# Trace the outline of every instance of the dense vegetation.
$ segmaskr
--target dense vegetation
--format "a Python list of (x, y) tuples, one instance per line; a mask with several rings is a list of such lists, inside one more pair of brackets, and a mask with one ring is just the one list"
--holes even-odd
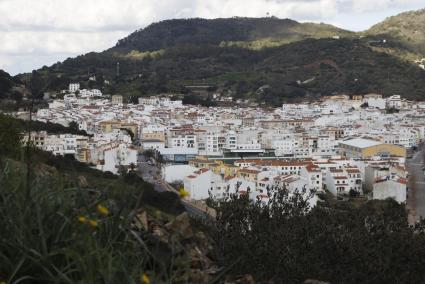
[[(338, 93), (356, 94), (375, 92), (387, 95), (399, 94), (412, 99), (423, 98), (425, 72), (412, 62), (418, 55), (418, 50), (402, 38), (407, 34), (410, 24), (403, 24), (403, 30), (389, 37), (385, 30), (393, 30), (394, 23), (385, 29), (378, 26), (362, 34), (360, 38), (355, 34), (329, 25), (308, 23), (300, 24), (290, 19), (263, 18), (195, 19), (168, 20), (153, 24), (135, 32), (118, 42), (116, 46), (100, 53), (89, 53), (43, 68), (32, 74), (23, 74), (18, 77), (31, 85), (45, 85), (47, 90), (56, 91), (67, 88), (69, 82), (79, 81), (83, 88), (98, 88), (107, 94), (119, 93), (125, 95), (127, 101), (135, 102), (137, 97), (166, 92), (188, 94), (196, 94), (189, 86), (197, 85), (210, 86), (209, 92), (219, 92), (238, 98), (248, 98), (271, 105), (278, 105), (285, 101), (291, 101)], [(414, 39), (418, 46), (423, 43), (421, 36), (422, 31), (417, 24)], [(421, 22), (419, 17), (411, 17), (417, 22)], [(193, 101), (205, 101), (207, 97)]]
[(163, 242), (139, 226), (134, 226), (139, 222), (136, 214), (142, 209), (155, 215), (158, 220), (171, 220), (184, 210), (177, 195), (173, 193), (158, 193), (147, 183), (133, 173), (117, 176), (95, 170), (70, 158), (57, 156), (28, 147), (22, 147), (19, 142), (22, 131), (18, 122), (6, 116), (0, 116), (0, 224), (2, 231), (0, 242), (0, 282), (13, 283), (152, 283), (172, 282), (187, 274), (190, 259), (176, 236), (170, 235), (170, 244)]
[(22, 137), (22, 130), (23, 130), (17, 120), (5, 115), (0, 114), (0, 157), (5, 156), (14, 157), (12, 158), (17, 158), (19, 151), (19, 142)]
[(133, 51), (138, 51), (142, 52), (151, 51), (156, 51), (178, 46), (191, 45), (216, 45), (230, 43), (258, 41), (272, 39), (276, 41), (283, 40), (287, 43), (309, 38), (320, 38), (336, 36), (350, 36), (354, 33), (329, 25), (323, 24), (301, 23), (288, 19), (281, 19), (273, 17), (269, 18), (247, 18), (236, 17), (232, 18), (222, 18), (209, 20), (200, 18), (168, 20), (152, 24), (145, 28), (137, 31), (118, 41), (117, 45), (108, 51), (113, 52), (127, 53)]
[(156, 279), (170, 283), (183, 267), (175, 267), (176, 263), (169, 262), (174, 258), (185, 256), (177, 242), (169, 249), (165, 246), (158, 246), (158, 240), (149, 239), (146, 233), (136, 230), (133, 226), (135, 210), (147, 206), (145, 202), (140, 202), (146, 193), (143, 186), (132, 186), (123, 183), (123, 188), (118, 180), (110, 180), (109, 185), (98, 189), (81, 188), (74, 182), (59, 175), (47, 176), (38, 176), (27, 185), (25, 180), (20, 177), (27, 175), (24, 170), (16, 170), (16, 164), (10, 161), (2, 163), (0, 179), (0, 224), (2, 228), (2, 237), (0, 241), (0, 280), (10, 283), (149, 283), (140, 281), (145, 273), (151, 279)]
[(359, 207), (355, 207), (346, 203), (332, 206), (323, 204), (310, 209), (301, 194), (289, 195), (283, 190), (275, 196), (277, 202), (264, 206), (250, 203), (246, 197), (235, 198), (218, 206), (217, 222), (211, 230), (215, 240), (217, 256), (222, 265), (229, 268), (229, 273), (235, 275), (251, 273), (257, 281), (273, 281), (273, 283), (301, 283), (306, 279), (317, 279), (331, 283), (423, 283), (425, 279), (423, 268), (425, 264), (425, 228), (423, 222), (414, 227), (408, 225), (405, 207), (391, 200), (383, 201), (371, 201)]
[[(149, 56), (142, 59), (121, 59), (106, 53), (97, 54), (93, 53), (67, 60), (48, 69), (39, 71), (49, 81), (60, 73), (63, 84), (53, 85), (58, 89), (67, 87), (65, 83), (74, 80), (83, 81), (88, 79), (84, 71), (90, 66), (99, 79), (93, 84), (107, 92), (117, 92), (132, 97), (165, 92), (188, 93), (189, 91), (185, 86), (198, 84), (211, 86), (216, 90), (231, 94), (234, 98), (249, 98), (272, 105), (279, 105), (285, 100), (298, 100), (307, 96), (312, 97), (337, 93), (353, 94), (375, 92), (387, 95), (399, 94), (416, 100), (423, 97), (425, 73), (416, 66), (400, 60), (387, 54), (375, 51), (360, 40), (346, 39), (310, 39), (282, 46), (257, 51), (236, 47), (224, 47), (208, 45), (189, 45), (170, 48), (164, 51), (161, 56), (153, 58)], [(116, 61), (120, 61), (120, 78), (115, 78)], [(100, 78), (114, 78), (111, 85), (105, 85)]]
[(20, 101), (22, 98), (22, 94), (18, 88), (21, 84), (20, 80), (17, 78), (11, 76), (6, 72), (2, 70), (0, 70), (0, 100), (7, 100), (7, 99), (11, 100)]
[(18, 129), (23, 132), (19, 134), (22, 136), (24, 132), (33, 131), (39, 132), (40, 131), (45, 131), (50, 134), (68, 134), (83, 135), (87, 136), (88, 134), (83, 130), (79, 130), (78, 126), (75, 122), (71, 122), (69, 127), (66, 127), (60, 124), (50, 122), (32, 121), (25, 120), (14, 118), (10, 116), (0, 113), (0, 127), (5, 127), (0, 134), (11, 141), (18, 141), (19, 139), (12, 134), (17, 132), (10, 133), (9, 129)]

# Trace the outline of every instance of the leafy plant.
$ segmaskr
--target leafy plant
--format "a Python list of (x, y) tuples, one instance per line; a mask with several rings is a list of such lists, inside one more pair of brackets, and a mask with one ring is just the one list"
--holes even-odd
[(85, 189), (74, 186), (59, 176), (36, 177), (31, 181), (30, 192), (26, 193), (25, 181), (20, 177), (26, 174), (11, 162), (5, 163), (0, 174), (0, 226), (2, 230), (0, 241), (0, 279), (10, 283), (140, 283), (140, 278), (170, 282), (176, 272), (174, 265), (165, 259), (172, 259), (182, 252), (178, 243), (174, 243), (171, 250), (163, 247), (158, 250), (158, 242), (150, 238), (142, 231), (135, 229), (133, 224), (136, 219), (135, 209), (140, 208), (143, 191), (138, 192), (139, 197), (135, 199), (131, 190), (121, 190), (119, 198), (108, 189), (102, 191)]
[(222, 265), (230, 268), (231, 275), (252, 274), (256, 280), (266, 281), (271, 280), (280, 283), (301, 283), (307, 279), (318, 279), (335, 283), (420, 283), (425, 281), (423, 270), (425, 255), (425, 238), (424, 221), (412, 228), (408, 225), (406, 212), (403, 205), (399, 205), (393, 200), (369, 202), (358, 208), (347, 204), (330, 207), (317, 206), (311, 209), (302, 194), (289, 194), (283, 189), (274, 197), (274, 201), (266, 205), (249, 201), (247, 197), (235, 197), (229, 201), (220, 203), (217, 207), (217, 219), (215, 224), (210, 226), (211, 233), (215, 240), (216, 253)]

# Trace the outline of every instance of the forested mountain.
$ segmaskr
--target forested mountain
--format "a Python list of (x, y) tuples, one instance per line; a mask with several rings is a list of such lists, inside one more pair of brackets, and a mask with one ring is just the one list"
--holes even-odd
[(223, 18), (209, 20), (197, 18), (193, 19), (187, 19), (167, 20), (152, 24), (145, 28), (137, 31), (131, 34), (127, 37), (118, 41), (117, 45), (108, 51), (124, 53), (133, 51), (156, 51), (172, 47), (184, 45), (209, 45), (230, 44), (239, 42), (268, 41), (273, 41), (278, 44), (280, 41), (289, 42), (301, 40), (308, 38), (323, 38), (335, 36), (349, 36), (354, 34), (330, 25), (323, 24), (301, 23), (287, 19), (279, 19), (274, 17), (268, 18), (245, 18), (236, 17), (227, 19)]
[(24, 90), (22, 83), (18, 78), (10, 76), (6, 71), (0, 70), (0, 100), (4, 101), (5, 100), (12, 100), (17, 101), (21, 100)]
[[(357, 34), (324, 24), (300, 23), (286, 19), (273, 18), (237, 18), (206, 20), (202, 19), (169, 20), (156, 23), (135, 32), (120, 41), (113, 47), (101, 53), (90, 53), (38, 70), (37, 75), (49, 86), (49, 90), (59, 90), (65, 88), (69, 82), (78, 81), (85, 87), (96, 87), (109, 94), (120, 93), (132, 100), (138, 97), (166, 92), (181, 93), (191, 93), (187, 85), (207, 85), (211, 91), (224, 93), (237, 98), (249, 98), (271, 105), (278, 105), (287, 100), (297, 100), (338, 93), (356, 94), (361, 93), (376, 92), (388, 95), (399, 94), (413, 99), (422, 98), (425, 93), (424, 79), (425, 73), (412, 60), (419, 50), (408, 46), (396, 36), (388, 36), (374, 31), (376, 27), (365, 33)], [(96, 81), (87, 79), (96, 76)]]

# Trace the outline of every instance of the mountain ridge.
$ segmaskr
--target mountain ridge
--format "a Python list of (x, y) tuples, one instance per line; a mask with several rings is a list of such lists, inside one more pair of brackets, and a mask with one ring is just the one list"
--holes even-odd
[[(118, 41), (116, 45), (102, 52), (85, 54), (41, 69), (37, 72), (46, 82), (50, 82), (50, 90), (55, 91), (65, 88), (67, 84), (73, 81), (82, 82), (83, 87), (96, 87), (107, 93), (119, 93), (124, 95), (128, 101), (134, 101), (137, 97), (167, 92), (191, 94), (186, 85), (196, 83), (208, 84), (216, 91), (231, 95), (236, 98), (250, 98), (262, 103), (277, 105), (286, 100), (299, 99), (337, 93), (346, 93), (350, 94), (372, 92), (379, 92), (387, 96), (397, 93), (413, 99), (423, 98), (425, 91), (422, 84), (425, 74), (413, 61), (417, 56), (417, 50), (412, 48), (398, 37), (392, 37), (379, 32), (376, 27), (374, 32), (353, 33), (327, 24), (301, 23), (289, 19), (267, 18), (236, 18), (202, 19), (198, 18), (160, 21), (138, 30)], [(331, 65), (338, 66), (339, 71), (334, 74), (335, 69)], [(87, 80), (96, 75), (96, 82)], [(20, 74), (20, 78), (28, 77), (28, 74)], [(308, 80), (308, 84), (297, 83)], [(111, 82), (108, 86), (105, 81)], [(264, 86), (268, 86), (264, 92)]]
[[(238, 17), (228, 18), (206, 19), (201, 18), (179, 19), (166, 20), (151, 24), (130, 34), (130, 35), (118, 41), (116, 45), (105, 51), (111, 51), (122, 50), (129, 51), (133, 50), (142, 51), (154, 51), (182, 44), (210, 44), (217, 45), (223, 42), (230, 41), (249, 41), (267, 38), (283, 39), (292, 36), (301, 36), (311, 37), (314, 32), (321, 32), (328, 36), (332, 33), (337, 36), (348, 35), (352, 33), (350, 32), (330, 25), (309, 23), (300, 23), (294, 20), (288, 19), (281, 19), (273, 17), (261, 18)], [(306, 31), (292, 31), (307, 26), (311, 29)]]
[(424, 9), (409, 11), (398, 14), (387, 18), (383, 21), (374, 25), (369, 29), (365, 31), (365, 35), (371, 35), (375, 36), (382, 35), (389, 35), (403, 44), (405, 48), (409, 49), (410, 51), (418, 53), (425, 57), (425, 7)]

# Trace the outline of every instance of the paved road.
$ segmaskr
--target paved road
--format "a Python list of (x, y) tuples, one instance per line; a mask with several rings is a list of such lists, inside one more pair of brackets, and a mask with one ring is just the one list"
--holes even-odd
[[(159, 192), (172, 191), (171, 187), (166, 184), (159, 176), (158, 177), (156, 172), (160, 170), (155, 166), (149, 165), (141, 155), (138, 162), (139, 170), (139, 175), (146, 181), (154, 185), (154, 189)], [(201, 218), (203, 219), (209, 217), (205, 212), (194, 206), (188, 202), (184, 200), (181, 201), (189, 215), (196, 218)]]
[(422, 167), (424, 166), (423, 162), (424, 150), (423, 148), (422, 150), (416, 153), (413, 158), (407, 161), (407, 167), (409, 174), (409, 185), (408, 200), (407, 202), (408, 206), (411, 210), (412, 217), (414, 221), (418, 221), (420, 217), (425, 218), (425, 176)]

